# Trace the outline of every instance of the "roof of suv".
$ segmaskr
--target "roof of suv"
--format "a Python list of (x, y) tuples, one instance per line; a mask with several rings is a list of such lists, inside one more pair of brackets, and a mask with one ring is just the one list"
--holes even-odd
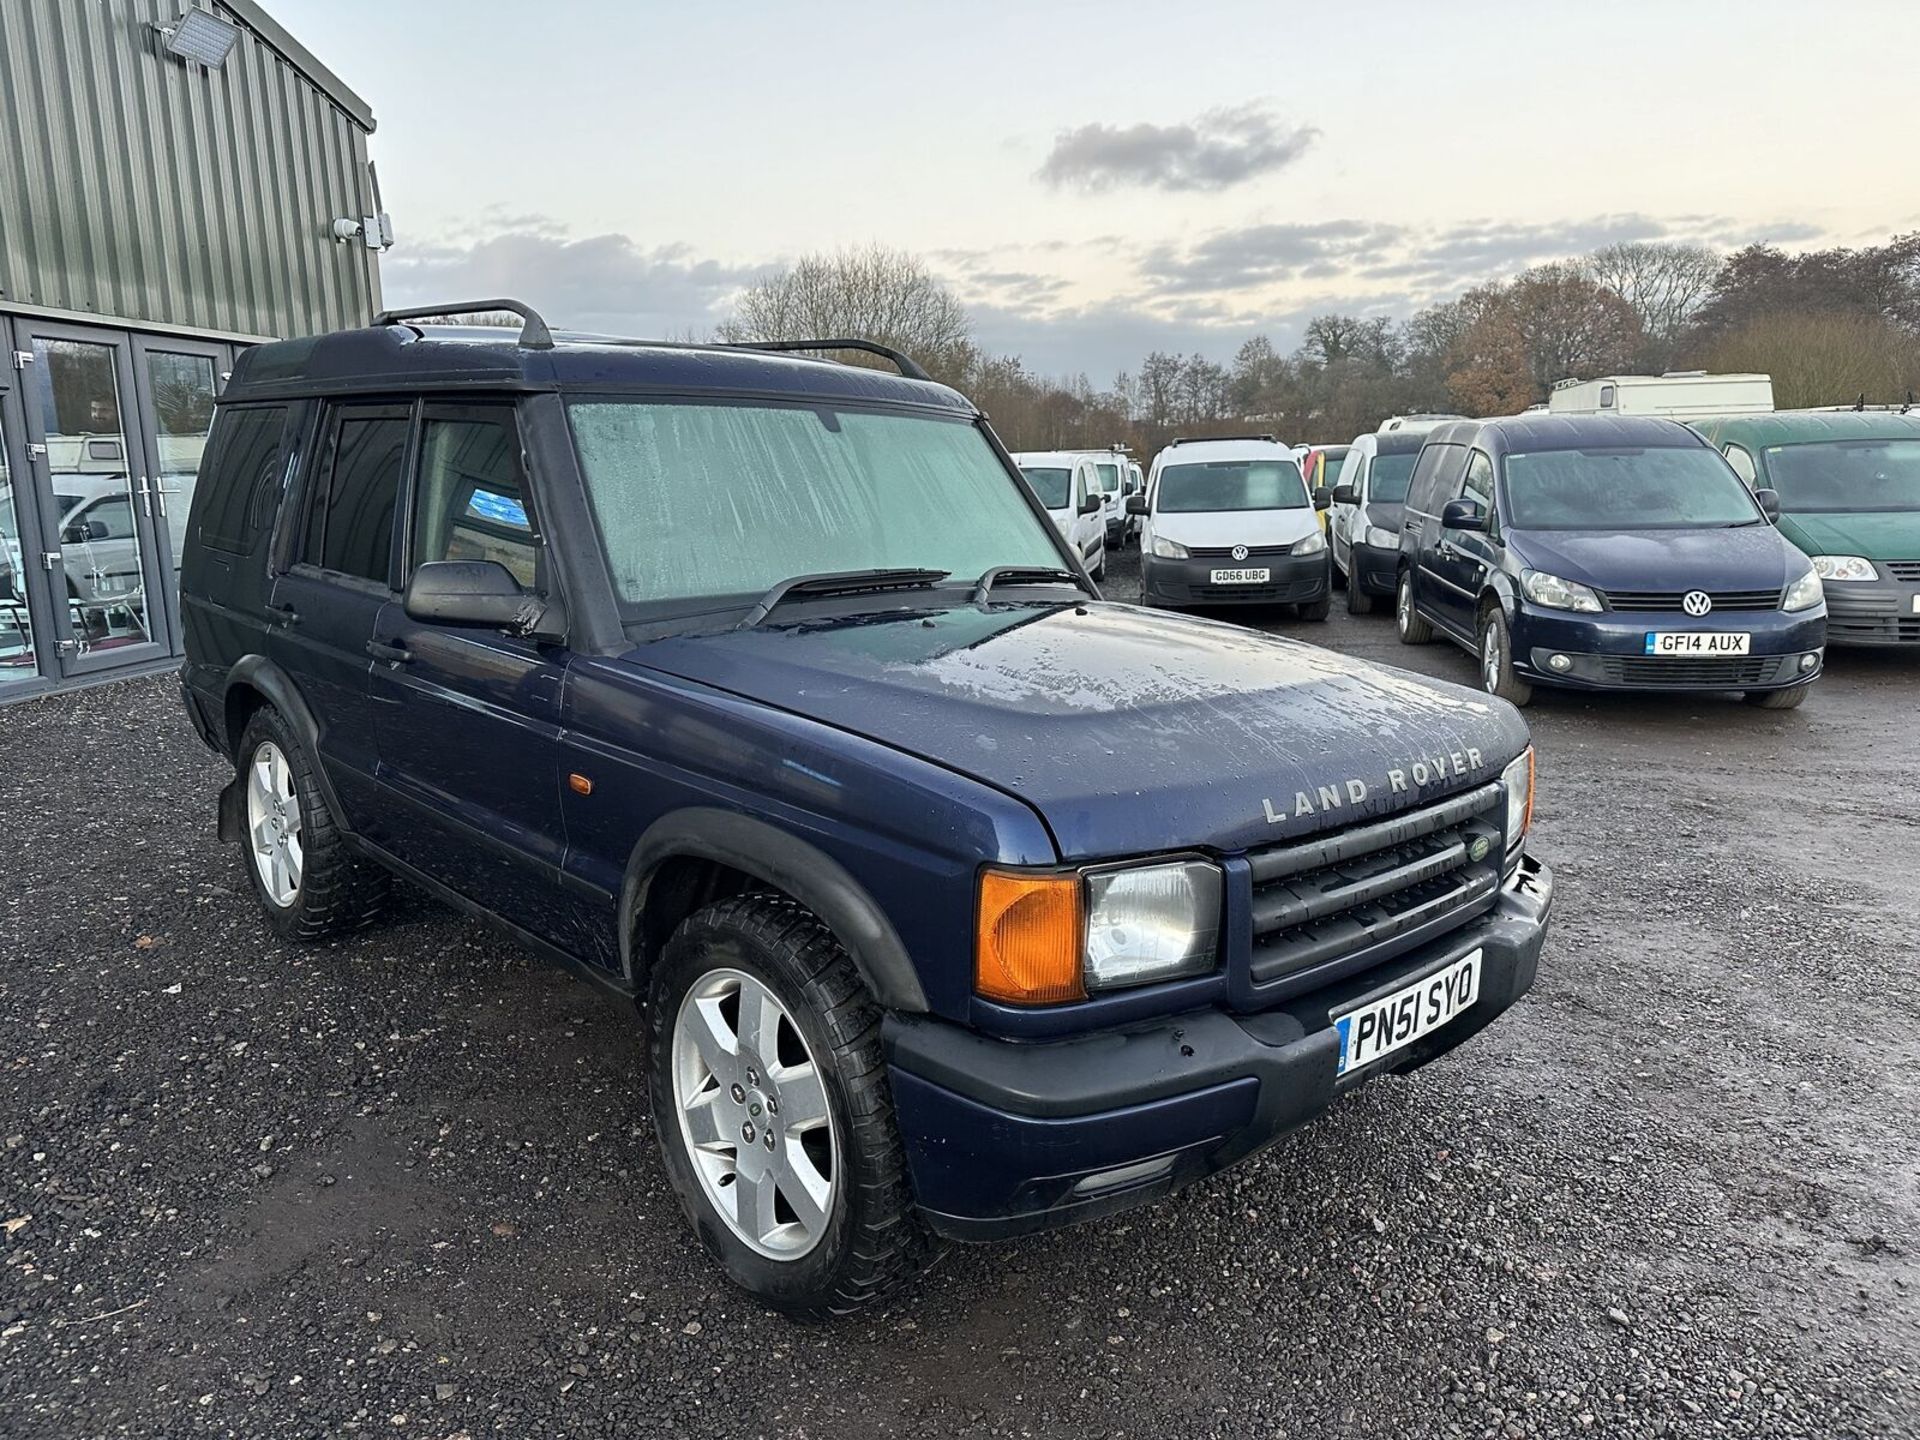
[(1583, 448), (1636, 447), (1681, 447), (1706, 443), (1698, 434), (1676, 421), (1660, 417), (1600, 416), (1539, 416), (1528, 415), (1449, 423), (1426, 433), (1423, 440), (1435, 444), (1478, 445), (1492, 454), (1519, 453)]
[(390, 324), (264, 344), (240, 352), (222, 398), (225, 402), (408, 390), (639, 390), (680, 394), (837, 400), (859, 403), (915, 406), (972, 416), (978, 413), (968, 400), (944, 385), (826, 359), (736, 347), (637, 341), (556, 332), (550, 349), (525, 346), (511, 327)]

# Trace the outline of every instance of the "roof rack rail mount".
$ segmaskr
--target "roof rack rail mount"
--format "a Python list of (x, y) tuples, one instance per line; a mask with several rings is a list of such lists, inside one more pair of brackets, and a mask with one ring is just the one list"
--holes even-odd
[(890, 360), (904, 377), (929, 382), (934, 378), (912, 358), (894, 347), (866, 339), (844, 337), (838, 338), (739, 342), (734, 348), (779, 352), (805, 352), (835, 350), (853, 350), (872, 354)]
[(1254, 441), (1272, 443), (1278, 443), (1275, 436), (1270, 433), (1256, 434), (1227, 435), (1215, 436), (1176, 436), (1169, 443), (1173, 446), (1195, 443), (1231, 442), (1245, 442)]
[(444, 318), (469, 313), (502, 312), (518, 315), (523, 322), (517, 343), (524, 348), (545, 350), (554, 348), (553, 334), (543, 316), (524, 302), (508, 298), (490, 298), (439, 305), (382, 310), (373, 317), (372, 325), (378, 327), (420, 319)]

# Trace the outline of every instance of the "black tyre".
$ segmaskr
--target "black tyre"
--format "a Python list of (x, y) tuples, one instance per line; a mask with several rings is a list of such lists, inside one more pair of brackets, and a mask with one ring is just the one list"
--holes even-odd
[(286, 939), (313, 941), (354, 930), (376, 919), (387, 903), (391, 879), (384, 869), (351, 853), (318, 785), (307, 752), (278, 711), (269, 706), (256, 712), (245, 727), (235, 761), (244, 786), (242, 862), (253, 889), (275, 930)]
[(1528, 706), (1533, 696), (1533, 685), (1516, 675), (1513, 664), (1513, 651), (1510, 630), (1502, 610), (1496, 607), (1482, 613), (1479, 629), (1478, 644), (1482, 686), (1488, 693), (1518, 706)]
[(1420, 645), (1429, 643), (1433, 637), (1432, 626), (1415, 611), (1411, 571), (1403, 570), (1398, 578), (1396, 594), (1396, 627), (1399, 639), (1403, 644)]
[(1318, 600), (1297, 606), (1298, 614), (1302, 620), (1314, 622), (1325, 622), (1329, 617), (1331, 609), (1331, 594), (1323, 594)]
[(1749, 692), (1743, 696), (1746, 703), (1767, 710), (1783, 710), (1797, 708), (1804, 702), (1811, 690), (1812, 685), (1801, 685), (1791, 689)]
[(1346, 602), (1348, 613), (1357, 616), (1370, 615), (1374, 608), (1373, 598), (1364, 592), (1357, 578), (1350, 575), (1346, 587)]
[(648, 1062), (651, 1107), (666, 1174), (691, 1225), (731, 1280), (772, 1308), (810, 1319), (848, 1313), (917, 1275), (934, 1248), (912, 1199), (881, 1047), (880, 1015), (844, 948), (815, 916), (783, 895), (751, 894), (719, 901), (687, 918), (667, 944), (649, 982), (652, 1044)]

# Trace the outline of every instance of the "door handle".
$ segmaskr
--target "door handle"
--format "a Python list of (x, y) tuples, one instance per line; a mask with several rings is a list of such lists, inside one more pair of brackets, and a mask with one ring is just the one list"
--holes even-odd
[(270, 602), (267, 608), (278, 616), (281, 624), (289, 627), (300, 624), (300, 616), (295, 606), (288, 602)]
[(408, 664), (413, 658), (412, 652), (405, 645), (385, 643), (377, 640), (368, 642), (365, 648), (368, 654), (377, 659), (384, 660), (394, 664)]

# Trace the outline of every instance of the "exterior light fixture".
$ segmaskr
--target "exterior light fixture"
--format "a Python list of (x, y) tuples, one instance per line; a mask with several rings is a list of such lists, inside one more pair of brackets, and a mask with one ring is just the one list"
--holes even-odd
[(239, 37), (238, 27), (209, 11), (189, 8), (174, 24), (157, 26), (164, 48), (176, 57), (213, 69), (222, 68)]

